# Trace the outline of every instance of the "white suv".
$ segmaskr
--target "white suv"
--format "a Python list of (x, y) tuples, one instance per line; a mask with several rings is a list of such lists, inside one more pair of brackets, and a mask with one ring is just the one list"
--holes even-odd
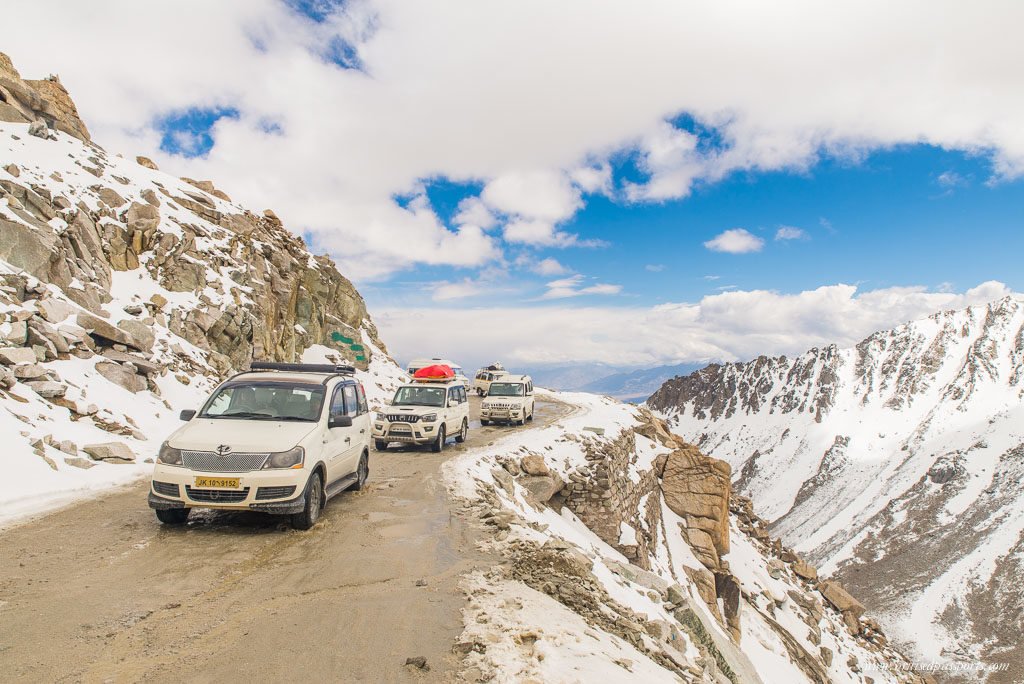
[(393, 399), (385, 409), (375, 414), (373, 424), (373, 436), (375, 447), (378, 451), (386, 450), (390, 443), (397, 442), (408, 444), (431, 444), (433, 452), (441, 452), (450, 435), (460, 444), (467, 439), (469, 424), (469, 404), (465, 385), (454, 379), (440, 380), (416, 380), (398, 388)]
[(148, 503), (163, 524), (184, 524), (192, 507), (261, 511), (276, 514), (289, 514), (294, 527), (307, 530), (315, 524), (327, 499), (346, 489), (361, 490), (369, 475), (370, 416), (363, 386), (352, 376), (354, 369), (348, 366), (252, 362), (250, 372), (239, 373), (220, 385), (199, 411), (182, 411), (181, 418), (188, 422), (172, 434), (160, 448), (153, 474)]
[(471, 388), (480, 396), (486, 396), (492, 383), (502, 379), (510, 375), (507, 371), (501, 370), (482, 369), (476, 374)]
[(515, 423), (523, 426), (527, 420), (533, 421), (535, 406), (534, 391), (531, 376), (521, 375), (506, 375), (490, 383), (487, 397), (481, 402), (481, 425), (488, 425), (494, 423)]

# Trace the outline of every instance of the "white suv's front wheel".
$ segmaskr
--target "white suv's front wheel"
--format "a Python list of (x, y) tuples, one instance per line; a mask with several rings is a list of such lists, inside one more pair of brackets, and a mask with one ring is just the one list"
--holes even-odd
[(436, 453), (442, 452), (444, 448), (446, 439), (445, 427), (442, 423), (439, 427), (438, 435), (436, 440), (432, 445), (432, 451)]
[(461, 427), (460, 432), (455, 438), (456, 443), (464, 443), (468, 436), (468, 420), (464, 419)]
[(310, 477), (307, 486), (305, 508), (301, 512), (293, 514), (291, 518), (292, 525), (297, 529), (304, 530), (308, 530), (312, 528), (318, 520), (322, 508), (323, 496), (322, 482), (319, 472), (314, 472)]

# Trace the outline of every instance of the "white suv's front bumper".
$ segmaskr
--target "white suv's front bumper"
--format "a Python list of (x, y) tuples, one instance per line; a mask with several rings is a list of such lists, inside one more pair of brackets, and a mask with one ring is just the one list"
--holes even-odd
[[(256, 510), (274, 513), (292, 513), (301, 511), (305, 503), (304, 492), (310, 473), (307, 469), (272, 469), (248, 472), (223, 473), (199, 472), (183, 467), (157, 463), (154, 469), (149, 497), (149, 507), (157, 509), (189, 508), (194, 507), (242, 510)], [(221, 488), (195, 487), (197, 478), (223, 478), (240, 480), (238, 488)]]
[(436, 441), (438, 427), (441, 423), (437, 421), (430, 423), (419, 422), (413, 423), (393, 423), (375, 420), (373, 424), (372, 436), (376, 440), (390, 442), (396, 442), (414, 444), (427, 444)]

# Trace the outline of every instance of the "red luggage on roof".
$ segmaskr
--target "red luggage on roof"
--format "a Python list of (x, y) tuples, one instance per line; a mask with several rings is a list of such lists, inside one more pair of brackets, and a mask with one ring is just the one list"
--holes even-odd
[(433, 380), (450, 379), (454, 378), (454, 373), (450, 367), (446, 365), (430, 365), (416, 371), (413, 378), (423, 380)]

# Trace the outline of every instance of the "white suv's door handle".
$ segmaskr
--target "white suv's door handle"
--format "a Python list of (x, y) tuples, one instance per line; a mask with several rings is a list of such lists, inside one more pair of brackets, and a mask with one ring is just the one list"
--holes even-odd
[(349, 442), (351, 442), (351, 437), (346, 437), (344, 441)]
[(360, 429), (360, 434), (364, 434), (365, 433), (365, 429)]

